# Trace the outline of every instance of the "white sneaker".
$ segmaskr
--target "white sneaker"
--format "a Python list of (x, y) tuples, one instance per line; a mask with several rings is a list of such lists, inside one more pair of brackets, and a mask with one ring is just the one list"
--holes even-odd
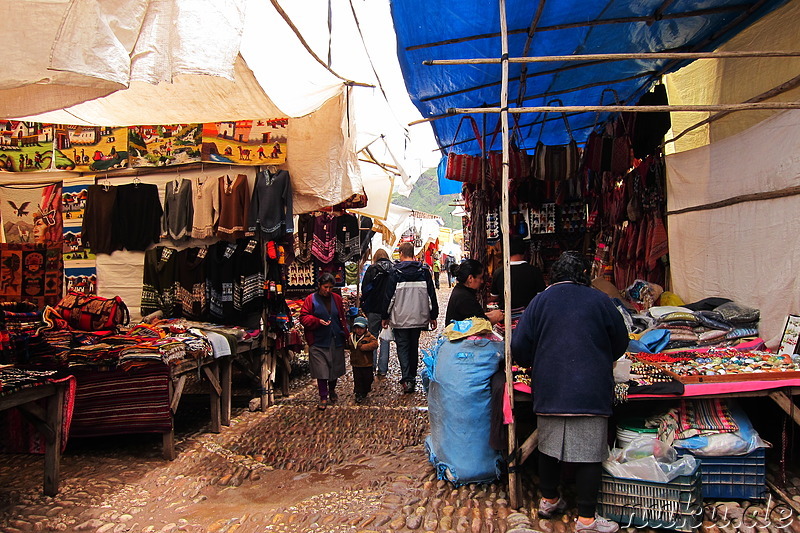
[(591, 532), (596, 533), (616, 533), (620, 529), (617, 523), (606, 519), (595, 514), (595, 520), (589, 524), (585, 524), (576, 518), (575, 529), (575, 533), (583, 532), (587, 533)]

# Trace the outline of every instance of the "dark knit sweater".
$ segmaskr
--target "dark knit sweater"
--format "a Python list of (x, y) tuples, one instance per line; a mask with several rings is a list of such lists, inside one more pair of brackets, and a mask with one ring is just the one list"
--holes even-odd
[(533, 407), (537, 414), (566, 415), (611, 415), (614, 384), (612, 365), (624, 352), (628, 343), (628, 335), (624, 320), (608, 296), (594, 288), (572, 283), (556, 283), (535, 297), (522, 316), (512, 336), (512, 356), (520, 365), (533, 368), (532, 390), (534, 398)]

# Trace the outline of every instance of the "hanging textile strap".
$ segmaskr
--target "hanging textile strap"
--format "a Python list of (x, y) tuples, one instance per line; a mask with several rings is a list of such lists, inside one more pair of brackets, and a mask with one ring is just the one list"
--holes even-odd
[[(569, 136), (570, 142), (574, 142), (574, 138), (569, 123), (566, 113), (562, 111), (561, 114), (563, 121), (564, 121), (566, 130)], [(544, 125), (546, 121), (544, 115), (541, 122), (540, 131), (537, 140), (537, 144), (540, 143), (544, 128)], [(548, 102), (547, 106), (553, 106), (554, 103), (558, 103), (558, 105), (562, 107), (564, 106), (563, 102), (559, 99), (554, 99)]]
[(459, 121), (457, 128), (454, 135), (453, 140), (450, 146), (451, 150), (455, 145), (457, 141), (459, 131), (464, 121), (467, 120), (472, 128), (475, 138), (479, 146), (481, 151), (481, 155), (483, 155), (484, 147), (481, 133), (475, 120), (471, 115), (463, 115)]

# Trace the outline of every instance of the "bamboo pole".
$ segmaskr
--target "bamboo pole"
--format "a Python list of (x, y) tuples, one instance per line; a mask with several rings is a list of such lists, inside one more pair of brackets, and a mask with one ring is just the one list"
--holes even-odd
[[(745, 11), (751, 6), (748, 4), (740, 4), (678, 13), (664, 14), (660, 17), (650, 16), (621, 17), (608, 19), (592, 20), (538, 27), (539, 32), (599, 26), (603, 25), (624, 24), (642, 22), (650, 24), (663, 20), (670, 20), (697, 17), (704, 17), (731, 12), (740, 12)], [(483, 39), (500, 37), (500, 33), (495, 32), (445, 40), (406, 47), (407, 52), (421, 49), (473, 41)], [(522, 34), (527, 32), (528, 28), (509, 30), (508, 35)]]
[[(508, 32), (506, 16), (506, 0), (499, 0), (499, 9), (501, 33), (502, 72), (501, 93), (501, 112), (500, 116), (502, 131), (502, 145), (501, 226), (504, 284), (503, 288), (504, 300), (504, 325), (505, 329), (504, 346), (504, 355), (506, 386), (506, 391), (509, 397), (510, 407), (513, 413), (514, 397), (511, 352), (511, 286), (509, 246), (509, 145), (508, 104), (508, 79), (509, 75), (508, 56)], [(508, 426), (508, 467), (509, 503), (512, 508), (518, 508), (520, 503), (518, 480), (516, 473), (518, 462), (518, 455), (515, 423), (511, 422)]]
[[(745, 101), (746, 103), (763, 101), (774, 97), (800, 86), (800, 75), (799, 75), (767, 91)], [(724, 111), (709, 117), (688, 127), (680, 133), (674, 136), (671, 139), (663, 141), (662, 146), (675, 142), (690, 132), (704, 125), (720, 119), (730, 114), (732, 111)]]
[[(541, 106), (510, 108), (506, 111), (513, 113), (520, 114), (527, 113), (540, 113), (555, 112), (559, 113), (572, 112), (608, 112), (612, 113), (625, 112), (641, 113), (670, 112), (709, 112), (732, 111), (767, 110), (800, 109), (800, 102), (754, 102), (750, 103), (726, 104), (678, 105), (632, 106), (617, 105), (563, 106), (554, 107), (550, 106)], [(449, 108), (447, 113), (456, 114), (500, 113), (502, 108), (494, 107), (482, 107), (480, 108)]]
[[(635, 60), (657, 60), (670, 59), (683, 60), (716, 59), (758, 58), (773, 57), (800, 57), (800, 51), (718, 51), (716, 52), (656, 52), (632, 53), (582, 54), (549, 56), (515, 57), (506, 59), (510, 63), (523, 63), (566, 62), (595, 60), (612, 61)], [(444, 59), (423, 61), (424, 65), (440, 66), (447, 65), (499, 64), (504, 61), (500, 58), (489, 58)]]

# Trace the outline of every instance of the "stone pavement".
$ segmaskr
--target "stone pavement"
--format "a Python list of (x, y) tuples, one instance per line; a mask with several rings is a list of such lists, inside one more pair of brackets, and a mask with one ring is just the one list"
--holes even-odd
[[(316, 386), (307, 376), (292, 381), (290, 395), (263, 414), (235, 407), (231, 425), (219, 434), (204, 433), (205, 397), (180, 408), (176, 420), (178, 458), (171, 462), (162, 460), (159, 435), (128, 436), (70, 442), (62, 460), (62, 487), (56, 498), (41, 495), (42, 457), (27, 455), (0, 455), (0, 531), (84, 531), (101, 533), (182, 531), (223, 533), (278, 532), (397, 532), (520, 533), (533, 530), (554, 533), (572, 531), (574, 508), (566, 515), (549, 521), (536, 518), (535, 476), (524, 468), (522, 504), (518, 510), (509, 508), (506, 481), (458, 487), (437, 479), (424, 451), (423, 442), (429, 430), (424, 393), (401, 394), (397, 360), (393, 351), (389, 378), (377, 382), (366, 404), (355, 404), (352, 395), (352, 376), (345, 376), (338, 387), (339, 404), (318, 412)], [(423, 334), (423, 345), (430, 345), (436, 334)], [(442, 315), (450, 291), (442, 288)], [(759, 530), (779, 531), (772, 525)], [(569, 502), (574, 503), (574, 495), (566, 493)]]

